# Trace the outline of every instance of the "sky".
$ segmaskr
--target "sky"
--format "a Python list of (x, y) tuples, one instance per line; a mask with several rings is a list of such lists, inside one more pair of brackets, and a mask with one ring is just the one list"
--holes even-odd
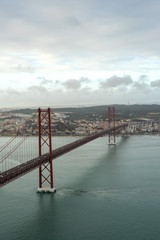
[(159, 95), (160, 87), (160, 16), (159, 12), (160, 6), (160, 0), (90, 0), (12, 0), (0, 0), (0, 102), (0, 108), (25, 107), (53, 107), (86, 106), (116, 104), (160, 104), (160, 99)]

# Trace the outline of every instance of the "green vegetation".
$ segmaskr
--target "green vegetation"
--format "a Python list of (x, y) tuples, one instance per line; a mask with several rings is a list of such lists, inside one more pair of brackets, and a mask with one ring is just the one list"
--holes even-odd
[[(138, 118), (148, 118), (156, 120), (160, 120), (160, 105), (152, 104), (154, 105), (141, 105), (135, 104), (137, 105), (114, 105), (116, 114), (116, 119), (118, 120), (130, 118), (132, 120)], [(100, 119), (105, 120), (107, 117), (107, 113), (108, 105), (103, 105), (105, 106), (82, 107), (78, 108), (51, 108), (52, 112), (62, 113), (63, 112), (67, 114), (67, 120), (72, 120), (70, 121), (82, 119), (94, 121)], [(29, 114), (36, 113), (38, 109), (32, 109), (26, 108), (28, 109), (20, 109), (11, 111), (9, 112), (16, 113)]]

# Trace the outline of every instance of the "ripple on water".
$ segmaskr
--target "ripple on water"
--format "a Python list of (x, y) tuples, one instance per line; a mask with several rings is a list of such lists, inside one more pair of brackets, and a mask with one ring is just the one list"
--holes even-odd
[(58, 197), (63, 198), (73, 196), (82, 196), (93, 197), (99, 199), (105, 199), (112, 200), (110, 199), (117, 200), (123, 200), (128, 201), (131, 199), (132, 199), (140, 193), (140, 195), (141, 197), (147, 195), (147, 192), (143, 189), (138, 188), (126, 189), (117, 189), (119, 188), (111, 189), (101, 189), (89, 191), (81, 188), (80, 189), (66, 188), (65, 189), (61, 189), (57, 190), (56, 195)]

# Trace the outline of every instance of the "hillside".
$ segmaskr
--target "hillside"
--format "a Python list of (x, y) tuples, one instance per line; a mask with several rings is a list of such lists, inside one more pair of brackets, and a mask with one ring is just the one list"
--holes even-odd
[[(156, 120), (160, 120), (160, 105), (155, 105), (157, 104), (151, 105), (120, 105), (116, 104), (118, 105), (114, 105), (116, 114), (116, 119), (124, 119), (128, 118), (132, 119), (139, 118), (151, 118)], [(103, 105), (105, 106), (82, 107), (78, 108), (52, 108), (51, 111), (54, 112), (63, 112), (67, 113), (68, 117), (68, 119), (73, 120), (84, 119), (89, 120), (93, 120), (96, 118), (106, 119), (107, 117), (107, 113), (108, 105)], [(37, 109), (32, 109), (26, 108), (28, 109), (20, 109), (8, 111), (14, 113), (31, 114), (37, 112)]]

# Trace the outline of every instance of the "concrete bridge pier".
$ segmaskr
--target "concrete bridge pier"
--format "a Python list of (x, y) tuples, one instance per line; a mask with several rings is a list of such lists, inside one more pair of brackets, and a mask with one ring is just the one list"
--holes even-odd
[(45, 187), (41, 187), (43, 188), (38, 188), (37, 191), (37, 193), (55, 193), (56, 191), (56, 189), (55, 188)]

